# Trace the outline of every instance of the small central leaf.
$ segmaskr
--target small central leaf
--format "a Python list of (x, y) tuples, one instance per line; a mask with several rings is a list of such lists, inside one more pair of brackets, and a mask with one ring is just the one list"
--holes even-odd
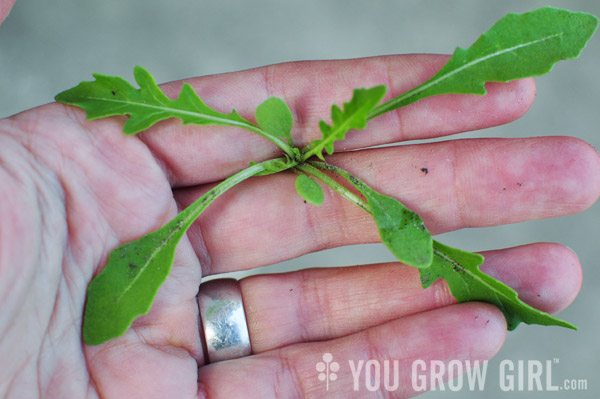
[(265, 131), (276, 137), (285, 138), (291, 146), (292, 144), (291, 131), (293, 124), (293, 116), (287, 104), (282, 100), (276, 97), (270, 97), (257, 107), (255, 114), (256, 120), (260, 127)]
[(295, 183), (296, 191), (308, 202), (314, 205), (321, 206), (324, 200), (324, 195), (323, 191), (321, 187), (317, 182), (303, 174), (300, 174), (296, 179)]

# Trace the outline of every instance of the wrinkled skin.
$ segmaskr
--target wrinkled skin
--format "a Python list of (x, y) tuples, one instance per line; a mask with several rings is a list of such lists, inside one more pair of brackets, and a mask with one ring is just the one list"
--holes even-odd
[[(322, 397), (324, 387), (316, 377), (315, 365), (327, 351), (337, 359), (400, 359), (401, 383), (397, 392), (354, 392), (350, 370), (342, 368), (329, 397), (407, 397), (415, 394), (410, 387), (410, 367), (413, 359), (489, 359), (500, 349), (507, 328), (501, 311), (483, 303), (456, 304), (443, 281), (426, 290), (420, 288), (417, 270), (396, 263), (332, 269), (311, 269), (286, 274), (250, 277), (241, 281), (254, 356), (205, 366), (198, 334), (196, 295), (201, 276), (262, 266), (326, 248), (377, 241), (377, 230), (363, 211), (327, 190), (322, 208), (305, 204), (293, 189), (294, 175), (286, 173), (248, 180), (221, 197), (202, 215), (179, 245), (172, 274), (160, 290), (150, 313), (137, 319), (126, 335), (94, 348), (81, 343), (81, 327), (87, 284), (104, 266), (110, 250), (161, 226), (210, 186), (247, 165), (279, 154), (269, 142), (251, 133), (231, 128), (186, 126), (175, 120), (163, 122), (138, 136), (123, 136), (121, 117), (89, 122), (80, 109), (52, 103), (0, 121), (0, 397), (13, 398), (143, 398)], [(600, 192), (600, 157), (590, 146), (575, 138), (475, 139), (343, 153), (348, 150), (371, 145), (445, 135), (509, 122), (524, 114), (533, 100), (535, 88), (531, 79), (511, 83), (488, 85), (489, 96), (446, 96), (430, 99), (374, 120), (366, 131), (349, 135), (329, 161), (358, 174), (371, 186), (398, 198), (421, 215), (433, 234), (469, 227), (494, 225), (576, 213), (594, 204)], [(328, 113), (330, 103), (346, 101), (353, 87), (387, 83), (394, 96), (431, 76), (445, 62), (445, 56), (386, 56), (372, 59), (284, 64), (231, 74), (189, 80), (209, 105), (226, 112), (234, 107), (250, 120), (257, 105), (270, 95), (280, 96), (291, 106), (296, 125), (292, 133), (298, 147), (318, 137), (317, 121)], [(515, 287), (525, 301), (547, 312), (559, 312), (575, 298), (581, 283), (580, 265), (573, 252), (557, 244), (542, 243), (488, 252), (483, 270)], [(162, 86), (173, 97), (182, 83)]]

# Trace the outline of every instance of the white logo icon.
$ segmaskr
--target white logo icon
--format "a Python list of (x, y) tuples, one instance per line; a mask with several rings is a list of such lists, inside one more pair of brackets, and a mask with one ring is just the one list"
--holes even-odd
[(339, 371), (340, 367), (339, 363), (332, 361), (333, 357), (331, 353), (324, 353), (322, 358), (324, 362), (318, 362), (316, 365), (316, 369), (319, 373), (318, 377), (320, 381), (326, 381), (326, 389), (329, 390), (329, 381), (334, 381), (338, 378), (336, 372)]

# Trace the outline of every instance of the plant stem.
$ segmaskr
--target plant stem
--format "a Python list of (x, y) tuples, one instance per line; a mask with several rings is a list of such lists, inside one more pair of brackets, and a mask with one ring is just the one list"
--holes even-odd
[(320, 141), (317, 146), (313, 147), (311, 143), (301, 150), (301, 161), (305, 161), (314, 155), (320, 154), (323, 150), (327, 144), (329, 144), (334, 141), (337, 140), (338, 132), (344, 131), (348, 130), (347, 126), (349, 122), (347, 121), (342, 124), (338, 126), (336, 130), (328, 135), (324, 140)]
[(370, 208), (367, 202), (364, 201), (334, 179), (320, 170), (327, 170), (339, 174), (343, 176), (343, 172), (349, 175), (349, 173), (333, 165), (322, 162), (315, 162), (312, 161), (304, 163), (295, 166), (299, 169), (323, 182), (325, 184), (340, 194), (340, 195), (364, 210), (368, 213), (371, 214)]
[(438, 81), (432, 82), (427, 81), (423, 84), (416, 87), (380, 105), (373, 109), (371, 113), (368, 114), (367, 119), (368, 121), (378, 116), (396, 109), (410, 104), (414, 102), (419, 100), (419, 98), (413, 98), (437, 82)]
[(184, 229), (189, 228), (196, 218), (217, 198), (234, 186), (249, 178), (257, 175), (263, 172), (268, 171), (274, 173), (288, 169), (294, 166), (294, 163), (289, 163), (285, 162), (285, 158), (277, 158), (255, 164), (232, 175), (211, 189), (182, 211), (177, 217), (181, 222)]
[(293, 150), (291, 146), (286, 142), (282, 140), (267, 133), (258, 127), (252, 124), (241, 124), (241, 122), (238, 126), (254, 132), (269, 140), (282, 149), (285, 153), (287, 155), (292, 159), (294, 159), (296, 155)]

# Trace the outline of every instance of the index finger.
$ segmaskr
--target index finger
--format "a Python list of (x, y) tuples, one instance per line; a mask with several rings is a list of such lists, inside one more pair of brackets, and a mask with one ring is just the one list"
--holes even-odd
[[(442, 55), (396, 55), (350, 60), (297, 62), (273, 65), (239, 72), (195, 78), (187, 81), (208, 105), (225, 113), (235, 109), (245, 118), (253, 121), (255, 108), (270, 96), (281, 97), (290, 107), (295, 120), (292, 135), (295, 145), (301, 147), (320, 137), (318, 123), (320, 119), (329, 120), (330, 104), (348, 101), (355, 87), (369, 87), (382, 84), (389, 88), (387, 98), (394, 97), (425, 81), (444, 65), (449, 57)], [(448, 95), (430, 98), (381, 116), (371, 121), (367, 130), (352, 133), (336, 147), (336, 152), (409, 140), (439, 137), (465, 131), (485, 128), (509, 122), (523, 115), (532, 103), (535, 93), (535, 87), (532, 78), (504, 84), (488, 84), (488, 94), (484, 97), (472, 95)], [(280, 155), (281, 151), (270, 142), (251, 132), (232, 127), (220, 126), (183, 126), (179, 120), (169, 120), (158, 124), (140, 136), (168, 171), (173, 186), (189, 186), (218, 181), (247, 166), (250, 161), (260, 161)], [(162, 86), (169, 97), (176, 97), (183, 82), (173, 82)]]

